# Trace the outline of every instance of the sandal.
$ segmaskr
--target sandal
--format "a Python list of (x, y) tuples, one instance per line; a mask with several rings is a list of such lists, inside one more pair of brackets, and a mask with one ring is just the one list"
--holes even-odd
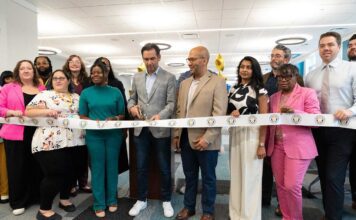
[(111, 212), (112, 213), (117, 211), (118, 207), (117, 205), (110, 205), (108, 209), (110, 213)]
[(105, 217), (105, 211), (103, 210), (97, 210), (96, 209), (95, 214), (98, 218), (102, 218)]

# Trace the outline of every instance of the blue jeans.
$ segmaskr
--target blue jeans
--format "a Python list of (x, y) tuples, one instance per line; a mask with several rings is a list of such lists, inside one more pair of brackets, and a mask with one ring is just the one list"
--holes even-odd
[(201, 201), (204, 214), (214, 214), (214, 207), (216, 195), (216, 178), (215, 169), (217, 164), (218, 156), (218, 150), (201, 151), (193, 150), (190, 146), (187, 133), (187, 129), (183, 129), (183, 130), (180, 142), (181, 150), (181, 154), (183, 166), (183, 170), (185, 175), (186, 187), (184, 197), (184, 207), (191, 211), (195, 211), (197, 191), (198, 186), (199, 174), (199, 168), (201, 169), (202, 179), (202, 197)]
[[(161, 201), (170, 201), (171, 199), (171, 141), (171, 137), (163, 138), (155, 138), (151, 133), (148, 128), (143, 128), (139, 136), (134, 136), (134, 141), (136, 149), (137, 171), (138, 193), (138, 199), (141, 201), (145, 201), (147, 197), (148, 178), (148, 174), (149, 160), (157, 160), (160, 169), (161, 179)], [(155, 151), (156, 158), (148, 158), (151, 151)]]

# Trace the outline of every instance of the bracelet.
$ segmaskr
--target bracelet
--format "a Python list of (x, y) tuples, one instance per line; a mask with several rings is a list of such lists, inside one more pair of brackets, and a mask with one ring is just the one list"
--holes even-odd
[(265, 143), (261, 143), (263, 142), (259, 143), (259, 147), (265, 147)]

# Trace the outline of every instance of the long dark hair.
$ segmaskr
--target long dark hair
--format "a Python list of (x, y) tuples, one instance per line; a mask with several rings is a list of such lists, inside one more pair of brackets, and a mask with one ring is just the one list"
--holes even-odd
[(252, 75), (249, 84), (256, 92), (258, 98), (259, 90), (264, 87), (263, 82), (262, 73), (261, 68), (258, 61), (254, 58), (250, 56), (245, 56), (240, 62), (237, 68), (237, 72), (238, 80), (237, 85), (241, 84), (242, 80), (239, 74), (239, 72), (241, 65), (243, 61), (248, 61), (251, 63), (252, 71)]

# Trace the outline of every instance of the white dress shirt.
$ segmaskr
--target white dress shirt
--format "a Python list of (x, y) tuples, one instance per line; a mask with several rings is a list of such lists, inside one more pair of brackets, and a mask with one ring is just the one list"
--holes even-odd
[[(353, 116), (356, 115), (356, 63), (349, 62), (338, 59), (334, 59), (329, 65), (330, 70), (329, 81), (329, 87), (330, 91), (329, 96), (328, 108), (327, 112), (321, 112), (327, 114), (332, 114), (341, 109), (347, 109), (353, 112)], [(319, 101), (321, 101), (321, 91), (323, 79), (324, 71), (326, 71), (326, 66), (327, 64), (323, 63), (322, 65), (313, 71), (306, 75), (305, 80), (305, 86), (316, 90)]]
[(156, 71), (154, 73), (150, 74), (149, 75), (146, 71), (146, 88), (147, 96), (149, 96), (152, 89), (154, 83), (157, 77), (157, 72), (158, 74), (159, 66)]

